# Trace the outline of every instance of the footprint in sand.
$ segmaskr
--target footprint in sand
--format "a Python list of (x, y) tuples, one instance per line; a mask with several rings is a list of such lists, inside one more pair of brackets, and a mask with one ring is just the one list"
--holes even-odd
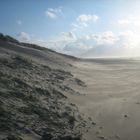
[(137, 105), (140, 105), (140, 102), (136, 102)]
[(130, 117), (126, 114), (125, 113), (124, 118), (128, 118)]
[(104, 136), (98, 136), (98, 139), (103, 140), (109, 140)]

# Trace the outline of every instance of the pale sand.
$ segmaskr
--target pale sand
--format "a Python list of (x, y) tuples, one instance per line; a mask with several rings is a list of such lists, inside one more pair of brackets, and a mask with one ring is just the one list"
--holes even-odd
[(84, 136), (89, 140), (103, 139), (114, 140), (118, 139), (127, 140), (140, 140), (140, 134), (139, 132), (140, 128), (140, 61), (132, 59), (96, 59), (88, 61), (82, 60), (84, 61), (74, 62), (74, 66), (78, 68), (72, 70), (72, 73), (87, 84), (87, 87), (80, 88), (72, 87), (84, 95), (69, 95), (70, 100), (76, 104), (81, 112), (91, 117), (96, 124), (95, 127), (91, 126), (91, 130)]

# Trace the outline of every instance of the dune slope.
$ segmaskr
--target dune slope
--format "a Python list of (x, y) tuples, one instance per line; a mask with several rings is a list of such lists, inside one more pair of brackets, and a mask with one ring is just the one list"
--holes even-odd
[(68, 100), (67, 95), (70, 94), (77, 94), (77, 92), (71, 88), (69, 84), (78, 86), (82, 86), (83, 82), (72, 75), (70, 71), (67, 70), (73, 67), (71, 63), (76, 60), (76, 58), (60, 54), (50, 50), (36, 46), (36, 49), (28, 44), (25, 44), (9, 40), (1, 40), (0, 43), (0, 139), (15, 140), (33, 140), (38, 139), (45, 140), (50, 140), (55, 139), (60, 140), (64, 140), (68, 139), (73, 140), (78, 140), (82, 139), (82, 135), (81, 128), (86, 124), (82, 116), (79, 112), (77, 107), (73, 103)]

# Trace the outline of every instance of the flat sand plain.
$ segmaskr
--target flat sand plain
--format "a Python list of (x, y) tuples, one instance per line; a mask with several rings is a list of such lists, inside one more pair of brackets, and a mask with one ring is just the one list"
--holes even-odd
[(140, 127), (140, 59), (134, 59), (128, 58), (130, 59), (98, 59), (84, 60), (78, 61), (74, 63), (75, 69), (71, 69), (73, 74), (80, 79), (85, 82), (86, 86), (87, 87), (81, 88), (72, 87), (76, 89), (75, 90), (79, 91), (80, 95), (69, 95), (69, 99), (76, 104), (81, 112), (88, 116), (92, 118), (95, 124), (94, 127), (89, 125), (90, 129), (84, 136), (89, 140), (99, 139), (114, 140), (118, 139), (125, 140), (140, 140), (140, 131), (139, 133)]

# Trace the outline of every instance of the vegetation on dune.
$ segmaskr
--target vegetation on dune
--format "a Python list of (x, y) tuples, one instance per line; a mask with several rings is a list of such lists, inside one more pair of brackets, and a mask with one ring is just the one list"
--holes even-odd
[(19, 43), (19, 41), (12, 37), (8, 35), (3, 35), (5, 34), (0, 33), (0, 41), (5, 41), (15, 43)]
[[(81, 134), (77, 126), (81, 126), (78, 124), (84, 123), (84, 122), (77, 109), (76, 106), (68, 102), (66, 97), (60, 87), (67, 85), (63, 85), (65, 80), (75, 81), (78, 85), (82, 85), (82, 81), (74, 79), (72, 73), (61, 70), (53, 69), (46, 65), (37, 64), (32, 60), (28, 57), (24, 57), (20, 55), (16, 55), (5, 58), (0, 58), (0, 68), (1, 66), (0, 73), (0, 132), (6, 134), (5, 140), (12, 140), (10, 139), (18, 140), (22, 140), (22, 134), (30, 134), (34, 133), (39, 136), (43, 140), (55, 140), (53, 139), (62, 140), (81, 140)], [(68, 93), (70, 88), (67, 88)]]

